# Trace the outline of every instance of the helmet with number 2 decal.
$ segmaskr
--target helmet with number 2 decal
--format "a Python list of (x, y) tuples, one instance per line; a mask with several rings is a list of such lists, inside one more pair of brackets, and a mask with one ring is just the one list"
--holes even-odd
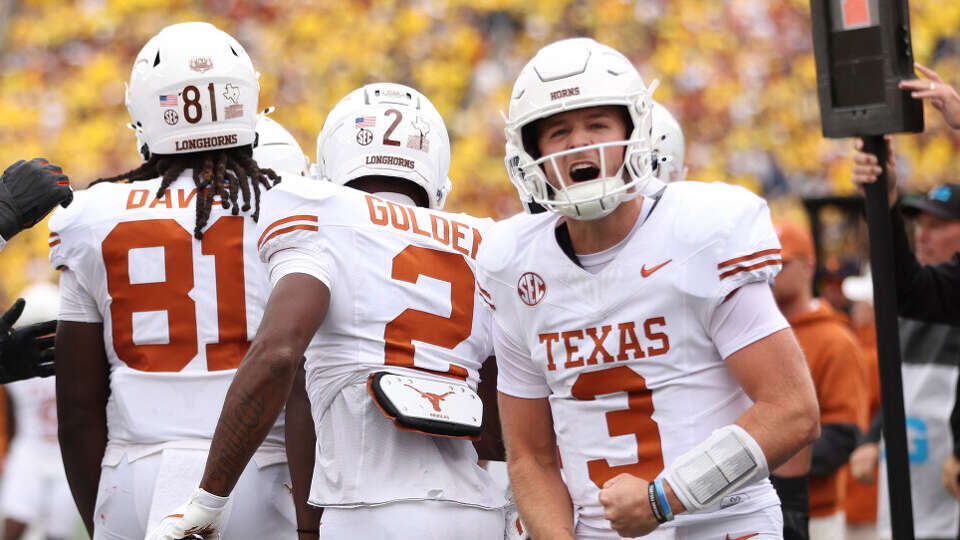
[(246, 52), (237, 40), (208, 23), (190, 22), (168, 26), (147, 42), (135, 59), (126, 93), (126, 105), (140, 138), (152, 154), (176, 154), (251, 145), (255, 138), (255, 126), (258, 118), (259, 76)]
[(450, 161), (450, 146), (449, 137), (441, 115), (427, 98), (415, 89), (395, 83), (374, 83), (354, 90), (340, 101), (330, 112), (317, 139), (317, 164), (320, 177), (341, 185), (365, 176), (397, 177), (413, 182), (425, 191), (430, 209), (442, 209), (452, 186), (448, 176)]

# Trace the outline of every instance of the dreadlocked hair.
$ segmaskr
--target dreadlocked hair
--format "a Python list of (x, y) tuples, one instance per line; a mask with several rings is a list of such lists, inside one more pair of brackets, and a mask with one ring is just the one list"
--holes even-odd
[[(123, 181), (127, 183), (162, 177), (156, 196), (161, 197), (167, 188), (187, 169), (191, 169), (197, 192), (194, 237), (202, 240), (204, 228), (207, 224), (215, 197), (219, 196), (222, 209), (232, 209), (233, 216), (250, 210), (253, 203), (254, 211), (251, 216), (255, 222), (259, 218), (261, 188), (266, 191), (281, 181), (279, 175), (269, 168), (261, 169), (252, 157), (252, 150), (249, 146), (176, 155), (151, 155), (149, 159), (137, 168), (117, 176), (99, 179), (91, 183), (91, 187), (99, 183)], [(240, 196), (244, 201), (240, 205)]]

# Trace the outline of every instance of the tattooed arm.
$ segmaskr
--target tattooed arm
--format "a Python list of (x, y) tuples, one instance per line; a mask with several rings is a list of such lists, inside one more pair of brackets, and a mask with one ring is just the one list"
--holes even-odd
[(273, 426), (287, 398), (302, 357), (310, 340), (326, 316), (330, 298), (329, 290), (322, 282), (308, 275), (294, 273), (283, 277), (272, 290), (257, 334), (236, 374), (227, 394), (211, 447), (200, 487), (211, 494), (225, 496), (231, 492), (247, 463)]

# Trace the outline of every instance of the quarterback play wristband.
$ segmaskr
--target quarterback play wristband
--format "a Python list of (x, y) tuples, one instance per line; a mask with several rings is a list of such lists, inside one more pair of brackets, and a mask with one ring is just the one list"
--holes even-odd
[(675, 518), (671, 508), (663, 486), (663, 478), (658, 477), (653, 482), (658, 500), (665, 519), (665, 521), (671, 521)]
[(658, 504), (656, 490), (654, 484), (650, 483), (647, 488), (648, 494), (648, 498), (653, 515), (658, 524), (662, 524), (666, 522), (666, 520)]
[(746, 485), (762, 480), (769, 476), (768, 464), (762, 450), (750, 434), (739, 426), (732, 424), (715, 430), (707, 439), (675, 460), (664, 476), (670, 483), (676, 496), (688, 511), (694, 512), (708, 507), (716, 503), (723, 497)]

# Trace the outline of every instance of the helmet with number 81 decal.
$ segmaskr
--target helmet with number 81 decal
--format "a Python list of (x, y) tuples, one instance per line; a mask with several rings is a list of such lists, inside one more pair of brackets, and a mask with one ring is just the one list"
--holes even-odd
[(329, 114), (317, 139), (317, 171), (322, 178), (341, 185), (362, 177), (373, 176), (398, 177), (412, 182), (424, 189), (431, 209), (442, 209), (452, 186), (448, 176), (450, 161), (450, 141), (443, 119), (435, 107), (423, 94), (412, 88), (397, 83), (373, 83), (354, 90), (338, 102)]
[(177, 154), (249, 145), (254, 142), (259, 92), (259, 76), (246, 52), (237, 40), (208, 23), (189, 22), (168, 26), (147, 42), (135, 59), (126, 93), (126, 105), (140, 140), (146, 145), (145, 160), (151, 154)]
[[(622, 202), (638, 195), (652, 174), (650, 130), (651, 96), (655, 84), (648, 88), (635, 68), (626, 57), (614, 49), (588, 38), (574, 38), (559, 41), (542, 48), (522, 70), (513, 87), (506, 126), (507, 170), (524, 203), (535, 203), (547, 209), (578, 220), (595, 220), (608, 215)], [(600, 106), (623, 106), (627, 114), (627, 134), (624, 140), (587, 145), (544, 156), (538, 150), (536, 122), (565, 111)], [(600, 171), (596, 178), (574, 182), (559, 170), (558, 157), (585, 151), (598, 151), (601, 161)], [(606, 166), (603, 148), (621, 145), (624, 149), (623, 165), (611, 176), (603, 176)], [(550, 185), (544, 167), (553, 167), (558, 174), (558, 186)]]

